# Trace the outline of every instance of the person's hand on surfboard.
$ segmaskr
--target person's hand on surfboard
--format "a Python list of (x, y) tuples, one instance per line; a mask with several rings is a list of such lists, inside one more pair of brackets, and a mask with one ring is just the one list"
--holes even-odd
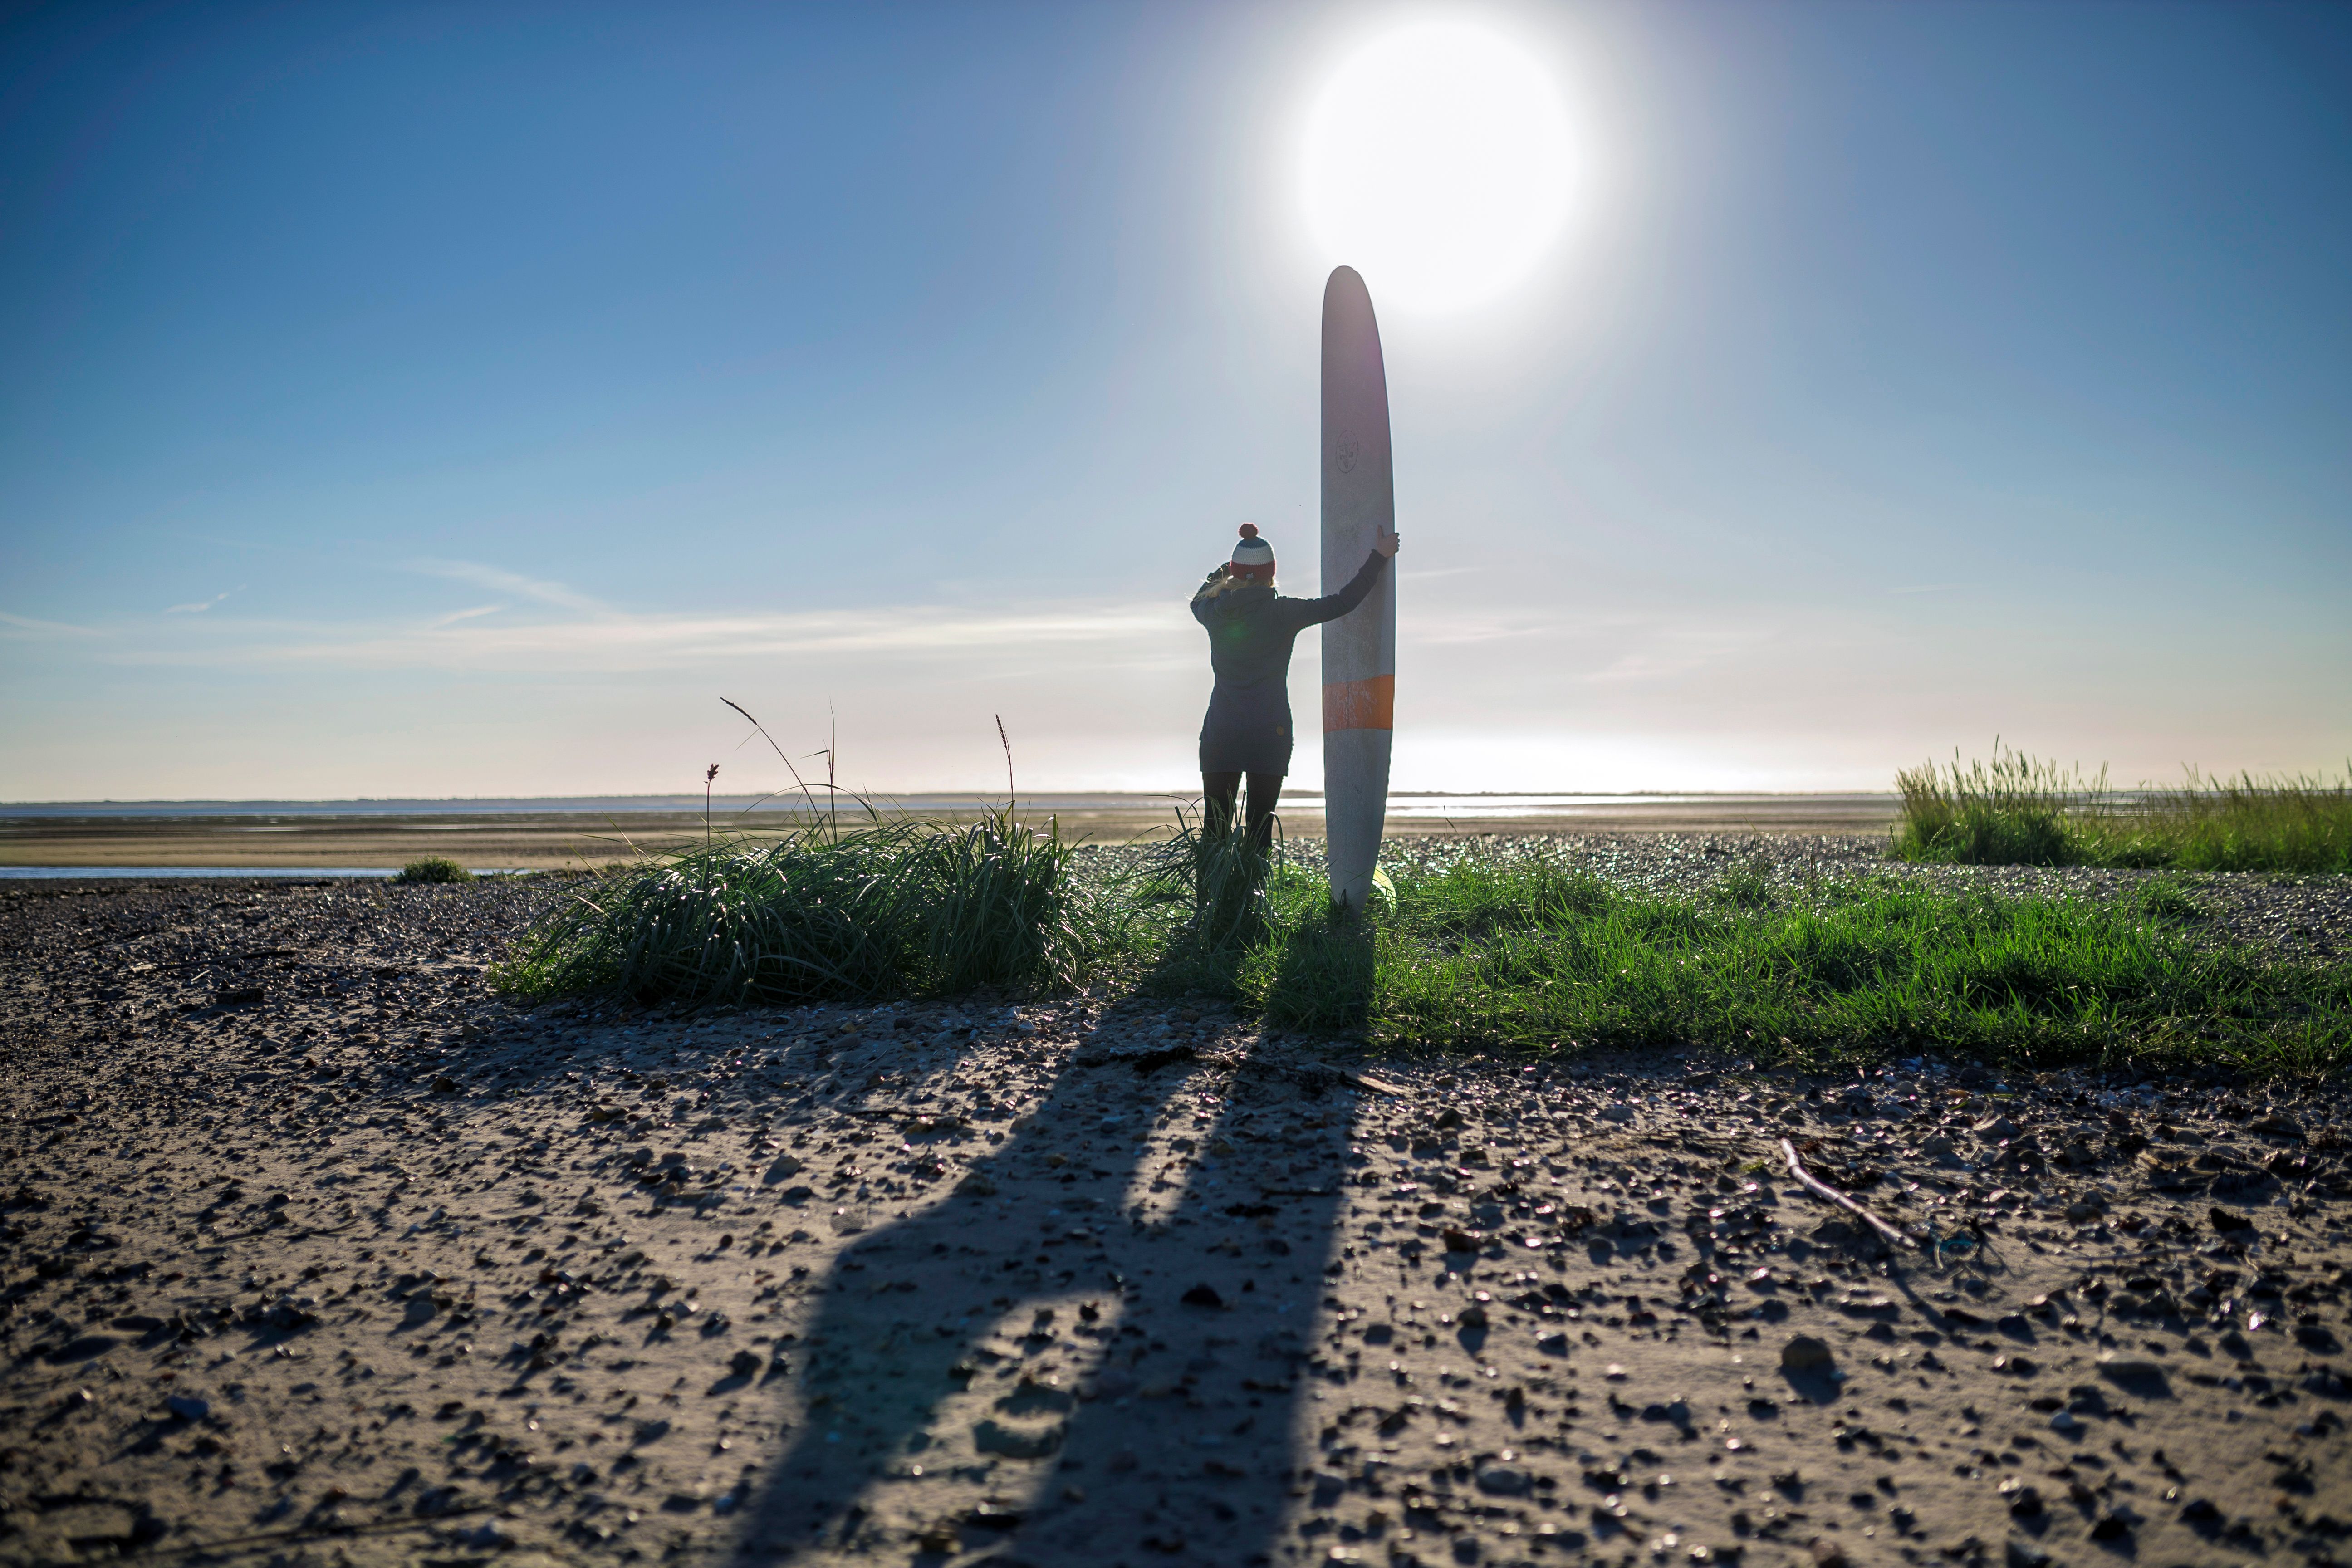
[(1400, 546), (1400, 535), (1394, 531), (1383, 531), (1376, 534), (1372, 548), (1376, 552), (1385, 557), (1393, 557)]

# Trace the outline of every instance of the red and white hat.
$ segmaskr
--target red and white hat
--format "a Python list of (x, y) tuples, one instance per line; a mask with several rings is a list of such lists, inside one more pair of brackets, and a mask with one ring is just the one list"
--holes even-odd
[(1259, 531), (1254, 523), (1244, 522), (1239, 527), (1240, 541), (1232, 553), (1230, 569), (1233, 575), (1269, 584), (1274, 580), (1276, 570), (1275, 553), (1270, 543), (1259, 537)]

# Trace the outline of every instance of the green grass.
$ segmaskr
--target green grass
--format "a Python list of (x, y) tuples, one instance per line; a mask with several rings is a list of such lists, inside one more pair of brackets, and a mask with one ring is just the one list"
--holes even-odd
[(2191, 884), (2167, 874), (2109, 900), (1935, 888), (1895, 876), (1790, 885), (1739, 865), (1688, 897), (1627, 889), (1537, 853), (1499, 857), (1466, 847), (1432, 864), (1390, 866), (1394, 896), (1357, 919), (1334, 919), (1321, 877), (1181, 817), (1178, 837), (1110, 870), (1001, 812), (968, 827), (944, 828), (871, 814), (855, 828), (820, 825), (772, 845), (727, 840), (605, 875), (561, 903), (492, 974), (497, 985), (527, 998), (593, 991), (646, 1003), (782, 1002), (1064, 989), (1092, 978), (1133, 981), (1149, 994), (1223, 994), (1279, 1027), (1357, 1034), (1389, 1047), (1526, 1054), (1706, 1045), (1775, 1065), (1821, 1067), (1928, 1052), (2022, 1066), (2222, 1067), (2258, 1076), (2333, 1074), (2352, 1061), (2352, 966), (2280, 962), (2247, 946), (2212, 942)]
[(501, 990), (530, 999), (571, 992), (611, 992), (642, 1003), (792, 1002), (953, 994), (982, 987), (1049, 988), (1068, 984), (1119, 936), (1100, 898), (1071, 875), (1071, 846), (1016, 823), (1007, 808), (962, 827), (943, 828), (866, 809), (863, 821), (845, 828), (825, 822), (776, 842), (752, 843), (731, 837), (603, 876), (564, 900), (491, 974)]
[(1270, 893), (1283, 854), (1279, 838), (1262, 850), (1244, 831), (1212, 833), (1202, 817), (1180, 805), (1175, 836), (1147, 849), (1139, 870), (1111, 881), (1109, 895), (1147, 921), (1158, 916), (1158, 963), (1161, 988), (1187, 984), (1187, 978), (1213, 985), (1236, 955), (1265, 941), (1276, 917)]
[[(1815, 886), (1778, 896), (1738, 872), (1706, 896), (1686, 899), (1626, 890), (1542, 859), (1463, 858), (1437, 871), (1395, 870), (1395, 909), (1366, 924), (1333, 924), (1319, 879), (1281, 869), (1272, 879), (1265, 934), (1224, 967), (1226, 991), (1279, 1026), (1360, 1031), (1376, 1041), (1407, 1047), (1538, 1053), (1592, 1047), (1627, 1050), (1703, 1043), (1782, 1065), (1824, 1066), (1929, 1051), (2037, 1068), (2071, 1064), (2225, 1066), (2258, 1075), (2334, 1072), (2352, 1058), (2352, 970), (2268, 963), (2242, 949), (2200, 950), (2179, 923), (2179, 889), (2129, 903), (1945, 891), (1886, 878)], [(1173, 973), (1196, 985), (1206, 964), (1198, 957)]]
[(474, 874), (455, 860), (443, 857), (430, 857), (407, 863), (393, 880), (402, 884), (445, 884), (467, 882), (474, 879)]
[(2329, 874), (2352, 873), (2352, 773), (2341, 784), (2315, 778), (2210, 780), (2194, 773), (2178, 786), (2120, 792), (2109, 789), (2104, 771), (2090, 776), (1996, 746), (1991, 762), (1927, 765), (1896, 775), (1903, 805), (1892, 848), (1897, 858), (1923, 863), (2011, 864)]
[(2151, 878), (2142, 882), (2133, 894), (2134, 901), (2145, 914), (2160, 920), (2187, 921), (2201, 920), (2206, 915), (2203, 906), (2197, 900), (2188, 884), (2181, 878), (2168, 875)]
[(2164, 866), (2197, 871), (2272, 871), (2313, 874), (2352, 874), (2352, 775), (2336, 784), (2320, 778), (2262, 781), (2248, 775), (2235, 782), (2192, 779), (2177, 789), (2155, 791), (2135, 815), (2117, 825), (2125, 833), (2165, 850)]

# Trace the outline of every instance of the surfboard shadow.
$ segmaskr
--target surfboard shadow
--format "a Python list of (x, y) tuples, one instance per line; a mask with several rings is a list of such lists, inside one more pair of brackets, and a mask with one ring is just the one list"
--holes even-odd
[[(1081, 1049), (1040, 1108), (1001, 1146), (975, 1163), (957, 1193), (859, 1237), (835, 1258), (814, 1323), (789, 1351), (803, 1416), (744, 1512), (740, 1547), (754, 1558), (807, 1563), (895, 1548), (923, 1563), (1003, 1543), (1004, 1563), (1141, 1565), (1171, 1558), (1239, 1563), (1269, 1560), (1313, 1435), (1305, 1426), (1321, 1280), (1335, 1256), (1351, 1113), (1346, 1101), (1296, 1072), (1186, 1059), (1179, 1051)], [(1146, 1155), (1131, 1130), (1163, 1121), (1201, 1159), (1190, 1173), (1150, 1169), (1172, 1152), (1158, 1139)]]

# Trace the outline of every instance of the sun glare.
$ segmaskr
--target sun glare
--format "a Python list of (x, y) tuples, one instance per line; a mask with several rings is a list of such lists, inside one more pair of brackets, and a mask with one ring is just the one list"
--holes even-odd
[(1568, 115), (1557, 87), (1527, 51), (1482, 26), (1444, 20), (1411, 26), (1379, 37), (1345, 59), (1322, 89), (1307, 117), (1303, 162), (1305, 216), (1324, 265), (1348, 263), (1361, 270), (1378, 300), (1431, 310), (1455, 310), (1486, 301), (1527, 277), (1559, 232), (1570, 213), (1578, 172)]

